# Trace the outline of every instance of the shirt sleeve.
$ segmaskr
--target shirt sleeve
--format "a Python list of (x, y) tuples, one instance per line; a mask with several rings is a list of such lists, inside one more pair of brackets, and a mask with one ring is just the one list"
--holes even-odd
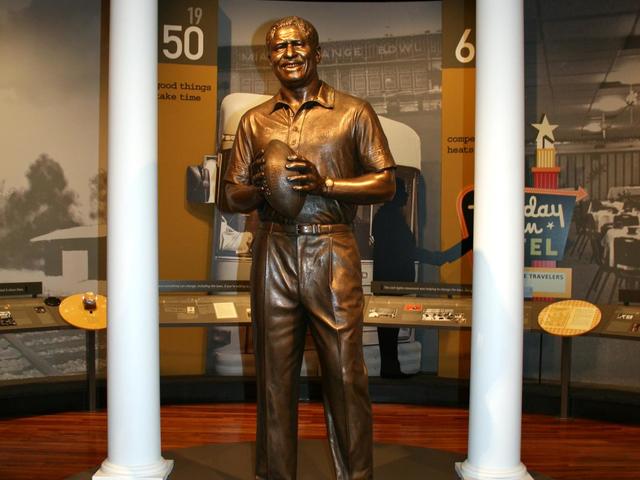
[(363, 106), (357, 117), (356, 128), (356, 139), (359, 151), (360, 162), (364, 170), (368, 172), (373, 171), (381, 171), (396, 166), (389, 148), (388, 142), (376, 113), (368, 102), (364, 102)]
[(253, 149), (250, 137), (250, 127), (246, 116), (243, 116), (238, 126), (232, 148), (228, 166), (224, 178), (224, 182), (235, 184), (243, 184), (247, 185), (251, 183), (250, 165), (253, 158)]

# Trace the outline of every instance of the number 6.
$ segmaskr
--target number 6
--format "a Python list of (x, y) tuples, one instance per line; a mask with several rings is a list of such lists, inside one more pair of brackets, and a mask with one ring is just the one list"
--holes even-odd
[[(462, 63), (468, 63), (472, 61), (475, 55), (475, 48), (473, 44), (467, 41), (468, 38), (471, 32), (471, 29), (465, 29), (463, 34), (458, 43), (456, 47), (455, 54), (457, 60)], [(463, 50), (467, 50), (467, 55), (463, 55)]]

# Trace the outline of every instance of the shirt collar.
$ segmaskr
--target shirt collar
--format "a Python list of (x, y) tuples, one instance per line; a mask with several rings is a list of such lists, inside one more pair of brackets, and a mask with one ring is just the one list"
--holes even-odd
[[(315, 103), (320, 105), (325, 108), (331, 109), (334, 108), (335, 100), (335, 92), (334, 88), (322, 81), (318, 93), (315, 97), (305, 101), (303, 105), (310, 103)], [(274, 96), (274, 104), (272, 112), (278, 109), (289, 105), (283, 97), (280, 91)]]

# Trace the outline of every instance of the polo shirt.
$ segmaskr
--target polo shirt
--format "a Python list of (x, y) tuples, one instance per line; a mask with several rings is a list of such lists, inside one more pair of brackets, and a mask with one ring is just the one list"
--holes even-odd
[[(317, 95), (303, 103), (296, 111), (285, 101), (280, 92), (266, 102), (251, 109), (244, 114), (240, 121), (232, 149), (229, 166), (225, 175), (225, 182), (237, 184), (251, 184), (250, 165), (259, 151), (265, 149), (271, 140), (276, 139), (286, 143), (299, 155), (314, 163), (320, 175), (336, 179), (356, 177), (366, 173), (381, 171), (395, 166), (387, 141), (376, 113), (368, 102), (339, 91), (322, 82)], [(357, 205), (320, 196), (309, 194), (301, 211), (295, 219), (289, 219), (276, 212), (266, 201), (258, 208), (260, 220), (282, 223), (325, 224), (351, 224), (356, 214)]]

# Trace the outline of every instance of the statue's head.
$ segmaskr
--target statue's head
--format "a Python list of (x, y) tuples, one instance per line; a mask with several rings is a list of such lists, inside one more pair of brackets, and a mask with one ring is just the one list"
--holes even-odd
[(297, 16), (290, 16), (279, 19), (271, 26), (266, 36), (266, 46), (269, 51), (270, 45), (276, 33), (280, 28), (293, 26), (297, 28), (302, 35), (305, 41), (314, 48), (319, 47), (319, 37), (316, 29), (309, 21)]
[(290, 16), (278, 20), (269, 30), (266, 36), (266, 44), (269, 61), (276, 76), (283, 86), (289, 88), (298, 88), (307, 86), (318, 79), (317, 67), (321, 59), (321, 49), (319, 43), (318, 34), (314, 26), (308, 21), (296, 16)]

